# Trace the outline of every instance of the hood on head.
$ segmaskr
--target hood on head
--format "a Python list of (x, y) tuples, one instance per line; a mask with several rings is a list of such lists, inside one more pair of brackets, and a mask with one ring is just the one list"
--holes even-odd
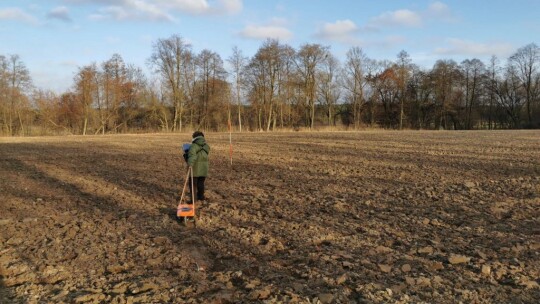
[(194, 138), (193, 137), (192, 143), (196, 143), (200, 145), (204, 144), (205, 142), (205, 138), (202, 136), (198, 136)]

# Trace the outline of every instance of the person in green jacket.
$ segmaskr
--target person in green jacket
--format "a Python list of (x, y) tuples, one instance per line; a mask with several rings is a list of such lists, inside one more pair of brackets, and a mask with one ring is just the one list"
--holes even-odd
[[(205, 180), (208, 174), (209, 166), (209, 158), (210, 146), (206, 142), (204, 135), (201, 131), (195, 131), (192, 136), (193, 140), (187, 154), (187, 162), (190, 167), (192, 167), (193, 177), (193, 183), (196, 190), (196, 200), (200, 201), (204, 201), (206, 199), (204, 194), (205, 190)], [(189, 183), (190, 191), (193, 191), (191, 183)]]

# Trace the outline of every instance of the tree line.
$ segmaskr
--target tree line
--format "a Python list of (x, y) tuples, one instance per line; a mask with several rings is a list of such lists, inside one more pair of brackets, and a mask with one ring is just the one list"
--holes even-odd
[(272, 131), (276, 130), (332, 128), (349, 129), (375, 128), (398, 129), (450, 129), (455, 130), (529, 128), (540, 128), (540, 48), (534, 43), (521, 47), (503, 63), (493, 55), (488, 63), (475, 58), (457, 62), (447, 59), (438, 60), (430, 70), (413, 63), (407, 51), (400, 51), (394, 60), (375, 60), (367, 56), (360, 47), (350, 47), (342, 63), (331, 51), (330, 47), (317, 44), (305, 44), (296, 49), (271, 38), (263, 42), (252, 57), (247, 57), (235, 46), (226, 62), (215, 52), (205, 49), (198, 53), (180, 35), (156, 40), (146, 63), (152, 72), (148, 77), (140, 67), (125, 62), (120, 54), (114, 54), (109, 60), (80, 67), (75, 72), (72, 85), (66, 92), (58, 93), (34, 87), (28, 69), (18, 55), (0, 55), (0, 134), (6, 136), (62, 134), (105, 134), (129, 132), (180, 132), (186, 130), (224, 131), (230, 127), (237, 131)]

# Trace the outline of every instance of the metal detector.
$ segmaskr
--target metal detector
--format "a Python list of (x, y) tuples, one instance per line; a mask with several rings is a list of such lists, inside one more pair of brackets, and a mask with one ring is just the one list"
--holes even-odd
[[(191, 166), (188, 169), (181, 196), (177, 210), (177, 218), (183, 221), (185, 225), (187, 222), (192, 220), (196, 224), (195, 202), (195, 198), (194, 193), (195, 192), (193, 180), (193, 170)], [(188, 200), (188, 196), (184, 194), (186, 194), (186, 190), (188, 187), (188, 180), (191, 184), (191, 202), (185, 202), (184, 199)]]

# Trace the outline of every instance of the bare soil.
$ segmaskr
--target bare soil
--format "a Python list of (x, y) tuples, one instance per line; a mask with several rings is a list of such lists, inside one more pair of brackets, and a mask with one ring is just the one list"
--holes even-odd
[(207, 182), (208, 201), (198, 205), (199, 221), (185, 226), (175, 218), (177, 199), (186, 170), (179, 146), (190, 139), (187, 134), (24, 138), (0, 138), (0, 303), (86, 302), (91, 303), (274, 303), (539, 303), (540, 295), (540, 131), (457, 132), (406, 132), (234, 134), (234, 161), (229, 166), (228, 134), (209, 134), (211, 170)]

